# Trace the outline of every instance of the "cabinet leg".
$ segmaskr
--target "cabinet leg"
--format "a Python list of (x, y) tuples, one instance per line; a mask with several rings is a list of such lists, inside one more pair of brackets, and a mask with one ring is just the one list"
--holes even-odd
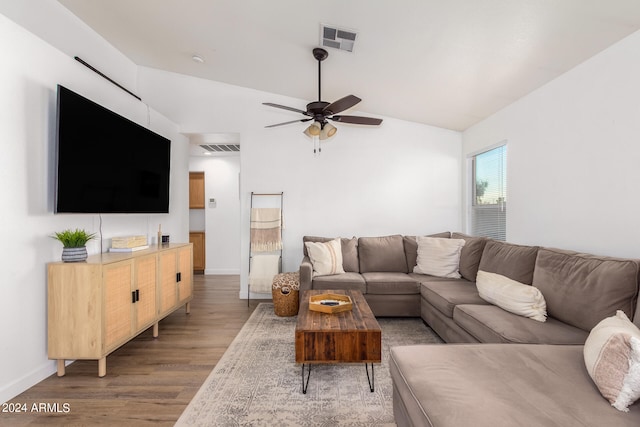
[(190, 314), (190, 302), (187, 302), (185, 305), (186, 314)]
[(157, 338), (159, 334), (159, 324), (157, 321), (153, 326), (153, 338)]
[(98, 360), (98, 376), (101, 377), (107, 376), (106, 375), (106, 357), (104, 357)]
[(58, 359), (57, 362), (57, 376), (60, 377), (64, 376), (66, 372), (65, 371), (65, 359)]

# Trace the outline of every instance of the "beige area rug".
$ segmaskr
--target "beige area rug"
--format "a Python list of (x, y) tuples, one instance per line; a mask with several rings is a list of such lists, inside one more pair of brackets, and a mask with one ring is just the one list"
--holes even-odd
[(370, 392), (364, 364), (313, 365), (307, 394), (302, 393), (301, 365), (295, 364), (294, 336), (296, 317), (277, 317), (273, 311), (273, 303), (261, 303), (256, 309), (178, 420), (176, 426), (395, 426), (392, 405), (392, 384), (388, 366), (390, 346), (435, 343), (441, 343), (440, 338), (419, 319), (385, 318), (378, 319), (382, 332), (383, 351), (381, 364), (375, 364), (375, 392)]

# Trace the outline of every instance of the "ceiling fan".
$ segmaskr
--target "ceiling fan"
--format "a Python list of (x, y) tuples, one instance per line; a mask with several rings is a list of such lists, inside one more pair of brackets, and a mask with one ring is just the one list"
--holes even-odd
[(361, 99), (353, 95), (349, 95), (338, 100), (332, 103), (321, 101), (321, 62), (328, 57), (328, 53), (325, 49), (319, 48), (313, 48), (313, 55), (318, 62), (318, 101), (310, 102), (306, 107), (306, 111), (295, 108), (272, 103), (262, 103), (264, 105), (287, 110), (299, 113), (305, 116), (305, 118), (266, 126), (265, 127), (270, 128), (300, 122), (305, 122), (313, 120), (313, 122), (304, 132), (308, 137), (319, 136), (319, 140), (325, 140), (333, 136), (338, 130), (327, 121), (329, 120), (336, 122), (364, 125), (378, 125), (382, 123), (382, 119), (358, 116), (346, 115), (337, 114), (348, 109), (359, 103)]

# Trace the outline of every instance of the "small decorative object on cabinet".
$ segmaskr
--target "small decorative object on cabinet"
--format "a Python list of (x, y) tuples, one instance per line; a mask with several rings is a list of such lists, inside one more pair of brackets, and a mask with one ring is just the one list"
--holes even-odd
[(51, 237), (59, 241), (63, 244), (62, 261), (67, 262), (77, 262), (86, 260), (88, 256), (86, 248), (86, 243), (94, 238), (95, 238), (95, 233), (87, 233), (85, 230), (77, 229), (73, 230), (68, 229), (63, 231), (54, 233)]
[(192, 244), (168, 244), (130, 253), (107, 253), (88, 257), (85, 263), (71, 263), (56, 262), (48, 264), (48, 358), (57, 360), (58, 376), (65, 376), (65, 360), (74, 359), (98, 360), (98, 376), (106, 376), (106, 356), (148, 328), (153, 326), (153, 336), (157, 338), (159, 330), (158, 322), (184, 304), (188, 314), (193, 295), (192, 270)]

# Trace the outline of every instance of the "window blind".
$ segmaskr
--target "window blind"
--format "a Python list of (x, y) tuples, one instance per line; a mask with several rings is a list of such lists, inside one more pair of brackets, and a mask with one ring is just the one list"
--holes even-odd
[(507, 191), (506, 172), (507, 146), (503, 145), (473, 156), (472, 161), (472, 189), (471, 212), (471, 234), (478, 236), (483, 236), (502, 241), (506, 240)]

